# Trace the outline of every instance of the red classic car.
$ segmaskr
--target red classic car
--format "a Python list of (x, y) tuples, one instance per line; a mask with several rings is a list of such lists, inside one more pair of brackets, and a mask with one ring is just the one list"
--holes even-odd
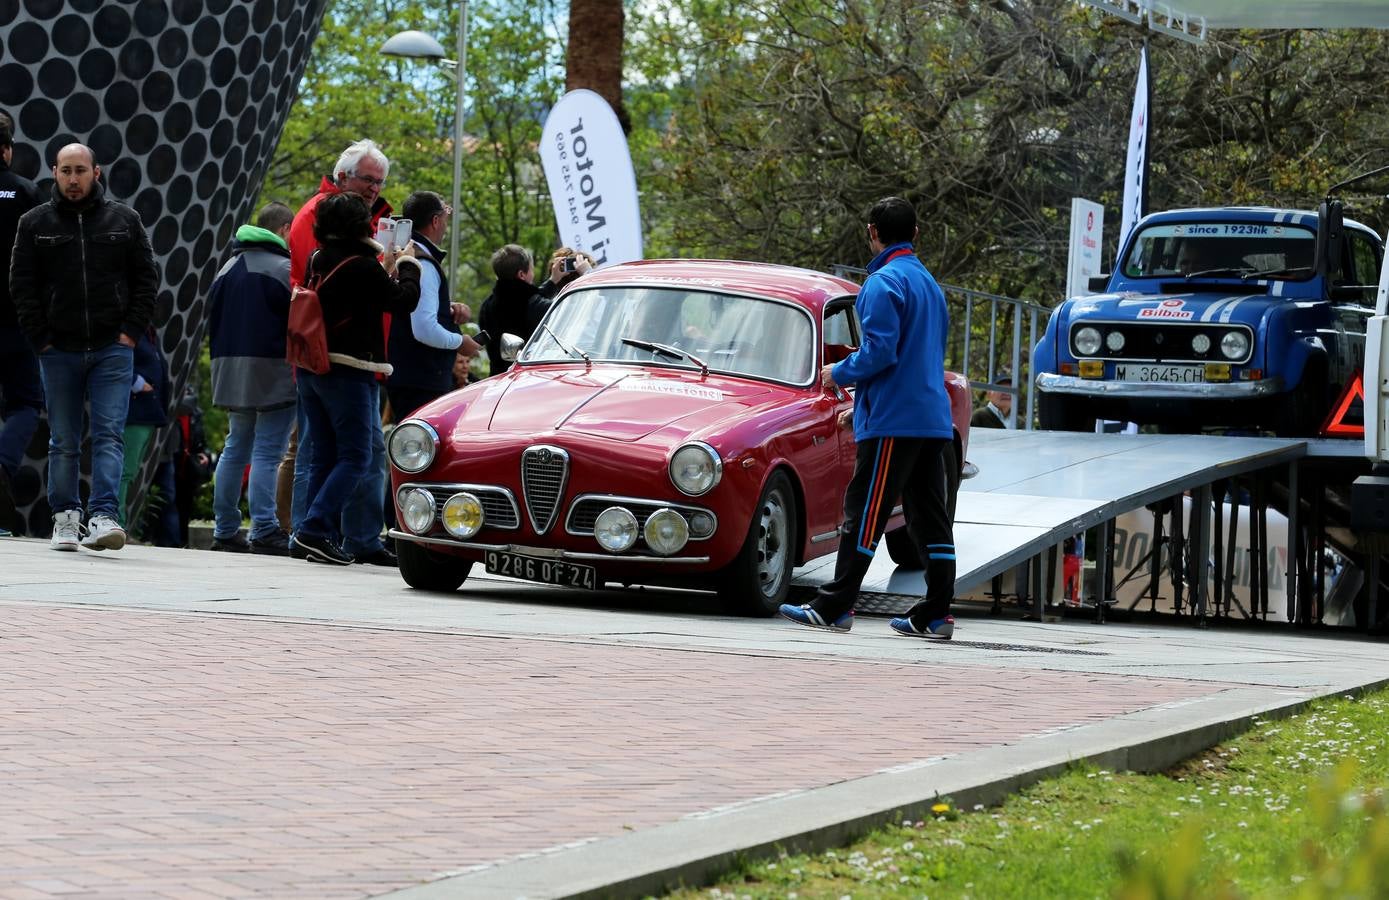
[[(407, 583), (418, 589), (453, 591), (479, 562), (491, 573), (592, 590), (608, 583), (673, 585), (718, 591), (731, 611), (771, 616), (787, 595), (793, 567), (837, 549), (844, 491), (855, 465), (852, 432), (837, 425), (838, 414), (852, 408), (852, 394), (820, 387), (819, 366), (843, 358), (859, 340), (854, 306), (857, 284), (799, 268), (726, 261), (642, 261), (609, 267), (581, 278), (560, 295), (509, 371), (452, 393), (419, 410), (395, 428), (389, 440), (400, 572)], [(957, 433), (957, 460), (964, 460), (970, 411), (967, 380), (950, 372), (947, 376)], [(904, 531), (891, 545), (894, 560), (911, 561)], [(900, 512), (888, 528), (901, 528)]]

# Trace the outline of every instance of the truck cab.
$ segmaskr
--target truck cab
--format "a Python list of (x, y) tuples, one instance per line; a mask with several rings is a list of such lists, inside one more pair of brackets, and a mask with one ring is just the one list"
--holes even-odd
[(1189, 431), (1222, 426), (1303, 436), (1316, 433), (1345, 384), (1364, 367), (1366, 320), (1372, 315), (1383, 248), (1374, 230), (1326, 211), (1317, 212), (1241, 207), (1182, 209), (1148, 215), (1137, 223), (1121, 251), (1113, 275), (1100, 276), (1102, 293), (1070, 298), (1054, 309), (1033, 356), (1042, 429), (1091, 431), (1096, 418), (1155, 425)]

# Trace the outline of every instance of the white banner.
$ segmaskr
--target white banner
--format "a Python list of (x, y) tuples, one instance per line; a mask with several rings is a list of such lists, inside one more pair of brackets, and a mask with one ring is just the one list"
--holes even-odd
[(1071, 224), (1068, 261), (1068, 271), (1066, 297), (1074, 297), (1091, 293), (1088, 284), (1089, 277), (1103, 273), (1101, 250), (1103, 231), (1104, 208), (1100, 204), (1080, 198), (1071, 198)]
[(542, 132), (541, 155), (562, 244), (591, 254), (599, 266), (644, 258), (636, 182), (627, 142), (619, 121), (607, 102), (594, 91), (582, 89), (566, 93), (550, 111)]
[(1134, 226), (1144, 213), (1144, 185), (1147, 175), (1146, 163), (1149, 116), (1149, 76), (1147, 48), (1146, 43), (1142, 51), (1131, 116), (1121, 223), (1118, 239), (1118, 252), (1122, 252), (1124, 244)]

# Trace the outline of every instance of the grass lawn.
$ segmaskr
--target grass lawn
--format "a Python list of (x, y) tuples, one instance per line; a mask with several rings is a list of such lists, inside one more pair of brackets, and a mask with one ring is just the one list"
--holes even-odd
[(682, 898), (1062, 898), (1120, 897), (1129, 900), (1198, 897), (1389, 897), (1389, 824), (1384, 787), (1389, 781), (1389, 691), (1320, 701), (1295, 718), (1261, 722), (1245, 735), (1163, 774), (1145, 775), (1080, 768), (1026, 790), (995, 808), (958, 811), (944, 798), (931, 821), (906, 822), (874, 833), (853, 846), (810, 856), (785, 856), (773, 862), (749, 864), (714, 887), (677, 893)]

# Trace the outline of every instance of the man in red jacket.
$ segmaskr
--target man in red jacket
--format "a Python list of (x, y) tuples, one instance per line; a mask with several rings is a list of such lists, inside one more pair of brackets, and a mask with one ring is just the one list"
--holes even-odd
[[(373, 231), (381, 218), (392, 213), (392, 205), (380, 195), (391, 164), (375, 141), (364, 139), (347, 146), (334, 165), (331, 179), (324, 177), (317, 193), (300, 208), (291, 225), (289, 240), (291, 286), (303, 284), (310, 256), (319, 246), (314, 234), (318, 206), (327, 196), (351, 191), (363, 197), (370, 208)], [(394, 555), (383, 543), (380, 536), (384, 526), (384, 505), (386, 457), (383, 437), (378, 430), (373, 440), (372, 475), (364, 479), (344, 511), (342, 525), (343, 549), (358, 562), (389, 566), (397, 564)], [(307, 469), (298, 462), (308, 456), (303, 420), (296, 423), (297, 434), (281, 466), (280, 482), (292, 471), (294, 484), (291, 505), (291, 532), (298, 530), (306, 513)]]

